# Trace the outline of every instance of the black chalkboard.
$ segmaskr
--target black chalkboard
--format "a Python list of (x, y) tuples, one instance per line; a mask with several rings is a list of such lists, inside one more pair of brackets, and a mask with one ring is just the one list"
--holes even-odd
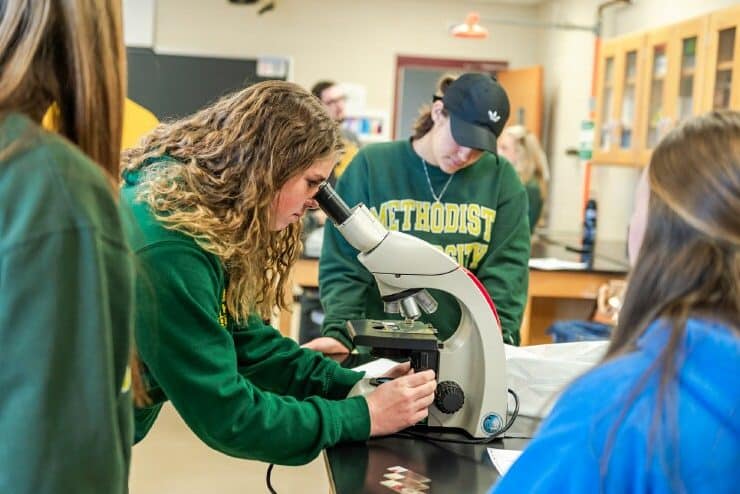
[(158, 54), (151, 49), (127, 47), (128, 73), (128, 97), (151, 110), (161, 121), (186, 116), (211, 103), (226, 93), (241, 89), (257, 82), (274, 78), (259, 77), (256, 72), (257, 60)]

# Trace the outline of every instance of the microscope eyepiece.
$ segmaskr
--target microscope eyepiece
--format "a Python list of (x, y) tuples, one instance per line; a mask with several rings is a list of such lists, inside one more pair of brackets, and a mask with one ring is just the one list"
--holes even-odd
[(335, 224), (340, 225), (344, 223), (351, 215), (351, 210), (328, 182), (324, 182), (319, 185), (319, 190), (313, 198), (318, 202), (319, 206)]

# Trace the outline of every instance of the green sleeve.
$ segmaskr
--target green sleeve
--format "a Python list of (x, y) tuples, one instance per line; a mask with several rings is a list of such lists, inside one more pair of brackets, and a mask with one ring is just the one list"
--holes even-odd
[[(280, 396), (258, 386), (240, 373), (240, 367), (251, 361), (245, 346), (247, 340), (241, 341), (239, 354), (231, 333), (219, 323), (222, 279), (216, 261), (196, 246), (182, 242), (161, 242), (139, 252), (139, 259), (148, 278), (140, 286), (136, 333), (140, 354), (153, 378), (187, 424), (205, 443), (217, 450), (233, 456), (289, 465), (305, 464), (317, 456), (320, 451), (340, 441), (368, 439), (370, 427), (367, 405), (363, 397), (335, 401), (313, 396), (301, 401), (291, 396)], [(264, 372), (257, 372), (264, 383)], [(278, 365), (280, 356), (270, 366)]]
[(354, 384), (362, 378), (363, 374), (342, 368), (339, 364), (315, 351), (300, 348), (294, 340), (284, 337), (274, 328), (263, 323), (259, 317), (251, 316), (246, 327), (233, 332), (239, 371), (242, 376), (264, 390), (301, 399), (316, 395), (331, 399), (344, 399)]
[[(124, 247), (94, 233), (91, 229), (69, 230), (42, 235), (7, 250), (0, 248), (0, 352), (3, 363), (0, 378), (1, 411), (0, 416), (0, 492), (100, 492), (121, 493), (125, 491), (131, 440), (131, 392), (122, 392), (123, 365), (117, 370), (113, 360), (118, 340), (110, 325), (124, 324), (130, 330), (128, 315), (133, 294), (133, 276), (130, 255)], [(118, 310), (107, 294), (112, 294), (125, 310)], [(119, 351), (127, 356), (128, 340), (129, 335)]]
[(530, 232), (533, 232), (539, 220), (542, 210), (543, 203), (541, 193), (539, 186), (535, 180), (532, 180), (525, 185), (528, 199), (529, 213), (528, 217), (529, 221)]
[[(134, 444), (139, 443), (148, 433), (159, 415), (164, 402), (160, 402), (156, 404), (142, 408), (134, 407), (134, 414), (135, 429), (134, 433)], [(150, 398), (154, 398), (151, 393), (150, 391)]]
[[(346, 325), (346, 321), (365, 318), (365, 312), (367, 293), (373, 282), (372, 276), (357, 259), (358, 251), (347, 242), (331, 221), (327, 221), (324, 231), (324, 237), (319, 267), (319, 284), (320, 298), (325, 314), (322, 330), (323, 335), (337, 339), (350, 349), (354, 349)], [(335, 189), (350, 208), (361, 202), (367, 203), (364, 190), (367, 179), (367, 163), (365, 152), (361, 150), (355, 157), (340, 178)]]
[(500, 319), (505, 343), (518, 345), (520, 341), (520, 327), (527, 296), (528, 284), (528, 263), (531, 249), (527, 209), (527, 198), (525, 190), (520, 186), (508, 188), (517, 191), (514, 195), (503, 199), (497, 208), (496, 220), (493, 225), (493, 241), (488, 253), (476, 271), (476, 275), (486, 288), (494, 302)]

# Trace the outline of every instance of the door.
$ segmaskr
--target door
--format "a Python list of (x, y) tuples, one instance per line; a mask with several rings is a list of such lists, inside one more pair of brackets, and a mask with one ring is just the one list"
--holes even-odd
[(497, 75), (500, 83), (507, 92), (510, 102), (510, 116), (507, 125), (522, 125), (537, 136), (542, 143), (543, 83), (543, 67), (538, 65), (532, 67), (499, 71)]

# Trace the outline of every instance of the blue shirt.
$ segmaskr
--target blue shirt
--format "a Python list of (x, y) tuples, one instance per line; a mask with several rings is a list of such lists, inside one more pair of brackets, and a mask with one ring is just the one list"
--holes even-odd
[[(740, 338), (727, 327), (715, 322), (690, 319), (681, 346), (678, 377), (671, 381), (669, 396), (662, 401), (658, 399), (659, 371), (651, 373), (642, 390), (634, 397), (630, 396), (668, 341), (669, 329), (664, 321), (654, 322), (639, 340), (635, 351), (600, 366), (580, 378), (564, 392), (532, 441), (511, 469), (492, 489), (491, 493), (590, 492), (623, 493), (705, 492), (720, 493), (738, 492), (740, 476)], [(655, 426), (653, 420), (658, 409), (661, 413), (659, 425)]]

